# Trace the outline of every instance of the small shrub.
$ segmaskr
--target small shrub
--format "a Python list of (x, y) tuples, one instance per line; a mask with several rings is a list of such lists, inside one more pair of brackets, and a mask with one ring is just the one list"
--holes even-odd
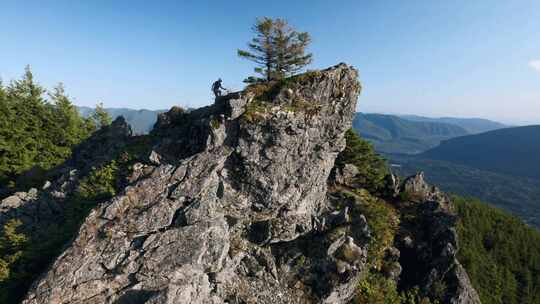
[(401, 304), (401, 298), (397, 290), (395, 282), (385, 278), (382, 274), (370, 271), (360, 283), (358, 289), (357, 294), (354, 300), (354, 303), (359, 304)]
[(304, 267), (306, 263), (306, 257), (304, 255), (300, 255), (302, 256), (299, 256), (296, 262), (296, 265), (300, 267)]
[(15, 219), (11, 219), (4, 224), (3, 229), (0, 235), (0, 283), (9, 278), (11, 273), (10, 269), (11, 265), (17, 262), (21, 257), (28, 240), (26, 235), (17, 231), (22, 224), (21, 220)]
[(220, 125), (221, 125), (218, 119), (214, 117), (213, 117), (210, 122), (211, 127), (214, 129), (219, 129)]
[(110, 163), (98, 169), (94, 167), (88, 176), (81, 181), (77, 189), (77, 195), (86, 200), (97, 200), (110, 198), (116, 194), (117, 177), (118, 169), (115, 161), (111, 161)]
[(268, 112), (271, 105), (267, 102), (261, 100), (255, 99), (254, 99), (246, 106), (246, 110), (244, 114), (243, 113), (243, 117), (247, 122), (252, 123), (262, 120), (263, 118), (264, 113)]
[(445, 295), (447, 290), (447, 286), (445, 282), (443, 281), (436, 281), (431, 287), (429, 294), (430, 294), (431, 298), (436, 299), (443, 299)]
[(440, 302), (436, 300), (433, 301), (426, 297), (421, 295), (418, 287), (416, 287), (409, 290), (401, 292), (400, 296), (400, 300), (402, 304), (439, 304)]
[(357, 195), (356, 205), (354, 207), (356, 212), (365, 216), (372, 232), (372, 239), (369, 245), (368, 255), (371, 260), (372, 264), (375, 268), (380, 269), (385, 250), (393, 244), (395, 235), (399, 225), (399, 218), (397, 212), (393, 206), (386, 202), (370, 195), (368, 191), (363, 189), (354, 191)]
[(0, 259), (0, 283), (3, 282), (9, 278), (10, 274), (10, 270), (9, 268), (10, 264), (1, 258)]

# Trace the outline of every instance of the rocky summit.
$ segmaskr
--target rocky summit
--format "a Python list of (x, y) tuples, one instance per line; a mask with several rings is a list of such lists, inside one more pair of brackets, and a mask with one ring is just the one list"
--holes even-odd
[(80, 229), (78, 236), (28, 294), (24, 303), (214, 303), (232, 302), (287, 303), (317, 301), (332, 303), (343, 301), (353, 296), (347, 284), (362, 268), (365, 251), (353, 238), (343, 237), (331, 244), (320, 258), (322, 267), (330, 268), (340, 261), (351, 272), (328, 282), (322, 289), (290, 283), (299, 274), (289, 265), (296, 257), (296, 242), (323, 226), (319, 223), (332, 214), (326, 204), (327, 180), (337, 155), (345, 146), (344, 133), (350, 127), (360, 89), (355, 70), (345, 65), (339, 65), (330, 69), (305, 75), (294, 85), (276, 89), (271, 100), (261, 100), (256, 92), (243, 92), (218, 99), (213, 106), (186, 113), (174, 110), (161, 116), (153, 132), (161, 137), (152, 154), (152, 163), (136, 166), (133, 173), (133, 182), (111, 200), (92, 211)]
[[(363, 279), (375, 268), (400, 287), (419, 286), (425, 294), (443, 283), (445, 287), (437, 297), (447, 303), (481, 303), (465, 272), (455, 257), (458, 247), (455, 229), (456, 218), (449, 199), (437, 189), (426, 184), (421, 174), (401, 182), (392, 175), (384, 194), (402, 213), (415, 212), (414, 220), (395, 222), (400, 228), (390, 243), (374, 250), (374, 224), (357, 208), (359, 201), (373, 197), (365, 191), (353, 191), (355, 178), (362, 170), (352, 164), (336, 165), (335, 161), (346, 145), (345, 134), (351, 125), (361, 87), (356, 69), (342, 63), (325, 70), (310, 72), (277, 82), (250, 85), (243, 91), (218, 97), (213, 105), (191, 111), (175, 108), (160, 115), (150, 137), (144, 160), (132, 164), (121, 188), (112, 198), (98, 203), (84, 220), (73, 240), (31, 287), (22, 302), (28, 304), (65, 303), (350, 303), (356, 295)], [(69, 197), (79, 176), (123, 149), (130, 149), (131, 131), (121, 118), (76, 149), (71, 160), (59, 168), (54, 180), (39, 190), (18, 193), (3, 200), (0, 206), (0, 220), (5, 223), (11, 218), (22, 218), (36, 231), (62, 217), (63, 199)], [(377, 267), (373, 262), (375, 253), (384, 259), (383, 267)]]

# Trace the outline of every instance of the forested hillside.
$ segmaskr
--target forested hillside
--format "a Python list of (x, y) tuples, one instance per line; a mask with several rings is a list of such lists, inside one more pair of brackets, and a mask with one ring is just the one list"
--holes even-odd
[(476, 168), (510, 175), (540, 179), (540, 125), (528, 126), (502, 129), (475, 135), (465, 136), (444, 141), (441, 145), (422, 154), (421, 157), (429, 159), (442, 160), (465, 165)]
[(518, 219), (498, 209), (489, 206), (475, 199), (469, 199), (454, 197), (454, 200), (460, 220), (457, 228), (461, 248), (459, 252), (459, 258), (466, 269), (476, 289), (479, 293), (483, 304), (489, 304), (502, 303), (507, 304), (540, 303), (540, 233), (524, 224)]
[(22, 189), (41, 181), (45, 171), (57, 165), (70, 156), (72, 147), (86, 138), (101, 125), (110, 123), (110, 117), (99, 108), (90, 118), (82, 118), (64, 90), (62, 83), (51, 91), (47, 91), (35, 81), (31, 71), (27, 68), (22, 78), (5, 85), (0, 84), (0, 194), (14, 190), (18, 188)]
[(443, 140), (469, 134), (466, 130), (458, 126), (450, 124), (438, 122), (423, 122), (411, 121), (392, 115), (357, 113), (353, 122), (353, 128), (364, 138), (371, 142), (379, 153), (391, 153), (414, 154), (420, 153), (436, 146)]

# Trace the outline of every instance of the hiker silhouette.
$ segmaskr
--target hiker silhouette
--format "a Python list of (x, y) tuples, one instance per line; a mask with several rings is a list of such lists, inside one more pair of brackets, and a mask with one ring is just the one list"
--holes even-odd
[(222, 95), (221, 89), (222, 90), (226, 90), (222, 85), (222, 80), (220, 77), (218, 80), (214, 82), (212, 86), (212, 90), (216, 98)]

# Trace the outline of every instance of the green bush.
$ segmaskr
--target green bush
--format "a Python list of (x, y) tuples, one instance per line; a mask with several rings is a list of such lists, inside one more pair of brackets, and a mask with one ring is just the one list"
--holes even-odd
[(356, 304), (439, 304), (439, 301), (433, 301), (428, 298), (421, 295), (418, 288), (414, 288), (406, 291), (398, 292), (396, 284), (394, 281), (386, 278), (379, 272), (370, 271), (359, 284), (357, 294), (353, 302)]
[(0, 283), (10, 279), (11, 272), (10, 267), (20, 259), (23, 253), (23, 251), (28, 241), (25, 235), (16, 231), (23, 223), (17, 219), (10, 219), (3, 227), (3, 229), (0, 235)]
[[(253, 101), (247, 105), (244, 117), (248, 122), (252, 123), (260, 120), (261, 114), (267, 112), (272, 105), (271, 101), (285, 88), (289, 88), (293, 89), (312, 80), (322, 74), (318, 71), (309, 71), (305, 73), (277, 80), (265, 82), (257, 82), (247, 86), (244, 92), (253, 95)], [(317, 113), (320, 107), (302, 99), (293, 99), (290, 104), (284, 105), (284, 110), (293, 112), (300, 111), (304, 111), (312, 115)]]
[(336, 166), (341, 168), (346, 164), (350, 164), (354, 165), (358, 168), (359, 172), (355, 179), (355, 183), (366, 189), (372, 193), (377, 193), (382, 191), (385, 186), (385, 177), (389, 174), (389, 170), (385, 160), (378, 155), (374, 150), (372, 145), (358, 136), (353, 129), (349, 129), (346, 133), (346, 148), (338, 156), (336, 160)]
[(368, 256), (373, 267), (380, 269), (382, 265), (382, 260), (384, 255), (384, 251), (393, 244), (395, 235), (399, 226), (399, 219), (398, 214), (394, 207), (388, 203), (371, 195), (367, 190), (363, 189), (354, 190), (355, 198), (355, 204), (353, 208), (354, 214), (360, 214), (364, 215), (372, 232), (372, 238), (369, 245)]
[(380, 273), (370, 271), (360, 283), (359, 285), (358, 292), (354, 300), (354, 303), (359, 304), (398, 304), (402, 303), (395, 282), (386, 278)]
[(77, 189), (76, 192), (82, 199), (89, 200), (98, 200), (110, 198), (115, 195), (118, 182), (118, 166), (114, 160), (108, 164), (98, 169), (93, 167), (89, 175), (81, 180)]

